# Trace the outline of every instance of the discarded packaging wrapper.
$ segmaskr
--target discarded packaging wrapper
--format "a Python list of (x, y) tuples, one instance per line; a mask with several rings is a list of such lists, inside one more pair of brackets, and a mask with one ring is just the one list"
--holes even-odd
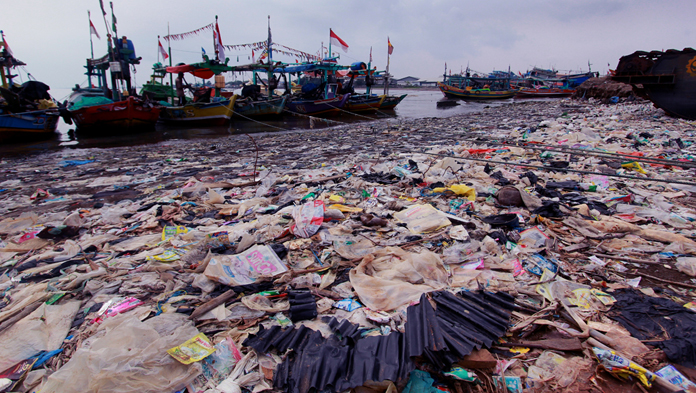
[(167, 350), (167, 353), (171, 355), (176, 360), (184, 364), (190, 364), (202, 360), (216, 351), (216, 349), (212, 344), (204, 333), (199, 333), (199, 334), (190, 339), (178, 346)]
[(451, 224), (452, 223), (431, 205), (413, 205), (405, 210), (394, 214), (394, 217), (402, 222), (406, 223), (410, 231), (415, 234), (426, 233), (435, 231)]
[(656, 375), (632, 361), (629, 360), (619, 355), (614, 351), (610, 351), (595, 347), (593, 347), (592, 350), (603, 368), (612, 373), (622, 377), (634, 376), (640, 380), (642, 384), (648, 387), (652, 387), (652, 382), (656, 380)]
[(320, 228), (324, 218), (324, 203), (320, 200), (316, 200), (314, 201), (310, 201), (301, 206), (296, 206), (293, 212), (293, 218), (295, 219), (295, 223), (291, 228), (292, 233), (299, 237), (307, 238), (315, 234)]
[(258, 277), (265, 276), (274, 276), (286, 272), (287, 268), (269, 246), (262, 246), (256, 245), (241, 253), (230, 256), (222, 255), (211, 259), (203, 274), (211, 279), (230, 286), (243, 285), (254, 283)]
[(668, 365), (655, 372), (656, 375), (665, 379), (671, 383), (682, 388), (687, 391), (692, 392), (696, 391), (696, 385), (682, 374), (672, 365)]

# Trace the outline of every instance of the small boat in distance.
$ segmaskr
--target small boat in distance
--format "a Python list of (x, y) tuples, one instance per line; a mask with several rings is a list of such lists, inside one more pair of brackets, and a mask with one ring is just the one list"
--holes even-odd
[(515, 85), (519, 90), (517, 94), (518, 97), (562, 97), (569, 96), (575, 93), (576, 89), (570, 87), (567, 80), (563, 79), (549, 79), (545, 80), (528, 78), (522, 80)]
[(471, 99), (478, 100), (503, 99), (514, 97), (517, 93), (518, 89), (511, 86), (511, 80), (509, 72), (504, 76), (480, 76), (476, 74), (472, 75), (468, 67), (464, 75), (458, 74), (443, 75), (443, 82), (438, 82), (438, 87), (445, 96), (449, 98)]

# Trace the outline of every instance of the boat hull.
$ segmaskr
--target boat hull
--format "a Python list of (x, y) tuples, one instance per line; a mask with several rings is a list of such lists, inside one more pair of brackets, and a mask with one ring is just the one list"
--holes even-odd
[(575, 93), (576, 89), (565, 89), (555, 88), (545, 89), (541, 89), (521, 88), (517, 93), (517, 97), (558, 97), (569, 96)]
[(674, 116), (696, 121), (696, 51), (690, 48), (686, 48), (681, 51), (675, 50), (644, 52), (640, 51), (630, 55), (624, 56), (620, 59), (615, 75), (611, 77), (612, 80), (632, 85), (634, 93), (638, 96), (649, 99), (657, 107)]
[(53, 136), (56, 130), (59, 117), (58, 112), (42, 111), (34, 111), (12, 114), (0, 114), (0, 142), (26, 141), (30, 141), (38, 139), (45, 139)]
[(289, 96), (284, 96), (266, 100), (262, 100), (258, 101), (246, 102), (239, 100), (235, 103), (234, 109), (235, 115), (238, 115), (243, 118), (258, 118), (278, 116), (282, 114), (283, 109), (284, 109)]
[(514, 97), (518, 91), (517, 89), (501, 90), (494, 90), (474, 89), (468, 90), (459, 88), (454, 86), (450, 86), (442, 83), (438, 83), (438, 87), (445, 96), (452, 98), (472, 99), (479, 100), (505, 99)]
[(234, 107), (237, 95), (227, 100), (209, 103), (190, 103), (182, 106), (164, 107), (160, 114), (161, 120), (169, 124), (194, 125), (226, 125), (230, 120), (234, 112)]
[(126, 100), (107, 104), (84, 107), (76, 110), (70, 110), (71, 116), (78, 130), (85, 131), (95, 131), (107, 129), (116, 129), (126, 131), (146, 129), (153, 128), (159, 117), (160, 112), (160, 108), (147, 105), (133, 97), (130, 97)]
[(345, 105), (345, 110), (352, 112), (360, 112), (375, 111), (379, 109), (381, 105), (387, 97), (386, 95), (379, 95), (381, 96), (361, 94), (359, 95), (352, 95)]
[(407, 95), (408, 94), (403, 94), (403, 95), (396, 97), (398, 96), (387, 96), (383, 102), (381, 104), (379, 108), (381, 110), (393, 110), (400, 102), (404, 100)]
[(327, 99), (317, 100), (306, 100), (302, 99), (296, 100), (289, 100), (286, 104), (287, 109), (290, 113), (316, 116), (317, 115), (333, 115), (340, 112), (351, 95), (346, 93), (345, 95)]

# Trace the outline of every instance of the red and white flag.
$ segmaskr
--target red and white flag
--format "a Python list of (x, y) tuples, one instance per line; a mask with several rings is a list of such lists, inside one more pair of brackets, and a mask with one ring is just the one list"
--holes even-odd
[(220, 32), (218, 24), (216, 19), (215, 29), (213, 30), (214, 38), (214, 43), (215, 41), (217, 55), (220, 62), (224, 62), (225, 60), (225, 56), (224, 47), (222, 43), (221, 38)]
[(347, 43), (338, 36), (330, 29), (330, 42), (335, 45), (337, 45), (341, 47), (343, 51), (347, 53), (347, 51), (349, 47)]
[(91, 21), (90, 19), (90, 34), (96, 35), (99, 40), (100, 38), (100, 37), (95, 27)]
[(388, 38), (388, 53), (390, 56), (393, 52), (394, 47), (393, 46), (390, 42), (389, 36)]
[(169, 56), (167, 52), (159, 40), (158, 41), (158, 48), (163, 58), (163, 60), (166, 60)]

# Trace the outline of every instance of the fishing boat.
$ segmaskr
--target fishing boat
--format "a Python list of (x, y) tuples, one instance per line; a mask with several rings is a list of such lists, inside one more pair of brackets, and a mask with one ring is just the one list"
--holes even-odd
[(158, 101), (172, 102), (175, 97), (175, 93), (173, 88), (169, 83), (165, 83), (164, 79), (167, 74), (166, 69), (160, 62), (153, 64), (153, 70), (149, 80), (142, 86), (139, 95), (151, 101), (160, 102)]
[(552, 79), (544, 80), (528, 78), (523, 80), (516, 85), (520, 89), (517, 93), (517, 97), (562, 97), (569, 96), (575, 93), (576, 89), (570, 87), (566, 79)]
[(0, 44), (0, 77), (2, 84), (0, 91), (2, 98), (0, 102), (0, 142), (29, 141), (48, 138), (55, 134), (59, 117), (59, 111), (55, 103), (48, 93), (49, 86), (37, 81), (29, 81), (17, 87), (13, 81), (12, 69), (26, 64), (14, 57), (6, 43), (4, 35), (0, 33), (2, 40)]
[(166, 123), (173, 124), (171, 123), (190, 125), (226, 125), (230, 120), (233, 114), (237, 96), (235, 95), (230, 98), (223, 98), (210, 102), (191, 102), (181, 106), (164, 106), (160, 113), (161, 120)]
[(614, 81), (630, 84), (636, 96), (648, 99), (657, 107), (662, 109), (670, 115), (692, 120), (696, 120), (696, 50), (689, 48), (684, 48), (683, 50), (669, 49), (665, 51), (637, 51), (631, 54), (621, 57), (614, 75), (610, 77)]
[(298, 65), (284, 65), (275, 68), (272, 72), (284, 74), (307, 74), (312, 76), (316, 82), (303, 83), (299, 93), (292, 93), (286, 104), (286, 111), (292, 114), (310, 115), (314, 116), (321, 115), (325, 116), (338, 114), (346, 104), (352, 93), (343, 94), (338, 82), (339, 72), (343, 75), (347, 74), (345, 66), (338, 65), (334, 59), (326, 59), (323, 61)]
[(445, 96), (449, 98), (455, 98), (481, 100), (501, 99), (512, 98), (517, 94), (518, 89), (511, 86), (509, 76), (497, 77), (472, 75), (467, 67), (465, 75), (444, 75), (443, 82), (438, 82), (438, 87)]
[[(108, 36), (108, 53), (100, 58), (88, 58), (86, 64), (88, 83), (87, 89), (76, 85), (68, 101), (67, 108), (76, 126), (78, 132), (97, 135), (112, 131), (123, 132), (133, 132), (153, 130), (159, 116), (160, 108), (148, 100), (137, 96), (135, 90), (131, 85), (131, 73), (130, 68), (140, 63), (140, 58), (136, 56), (133, 43), (124, 36), (119, 38), (115, 29), (112, 36), (110, 30)], [(109, 71), (112, 87), (108, 88), (107, 77), (107, 71)], [(96, 78), (97, 86), (92, 84), (92, 77)], [(112, 20), (115, 19), (112, 8)], [(117, 24), (111, 23), (114, 28)]]
[(234, 107), (234, 114), (244, 118), (259, 118), (272, 117), (281, 115), (286, 105), (289, 95), (284, 95), (282, 96), (262, 99), (240, 98), (238, 97)]

